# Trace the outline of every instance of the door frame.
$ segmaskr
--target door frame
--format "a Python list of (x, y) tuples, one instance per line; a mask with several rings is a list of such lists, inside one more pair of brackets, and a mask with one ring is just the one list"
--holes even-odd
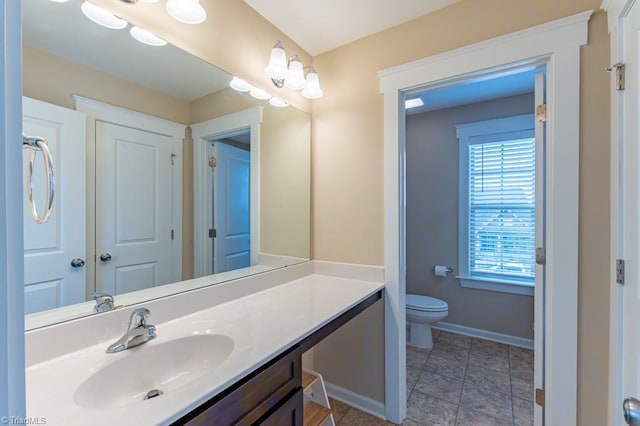
[(74, 94), (73, 99), (76, 110), (85, 112), (87, 120), (87, 176), (86, 180), (87, 194), (87, 219), (86, 223), (87, 231), (87, 295), (95, 291), (96, 267), (95, 229), (96, 202), (95, 191), (90, 189), (96, 187), (96, 172), (95, 168), (96, 148), (96, 120), (168, 136), (172, 138), (172, 153), (176, 156), (172, 176), (172, 189), (173, 193), (172, 212), (172, 228), (175, 232), (172, 247), (172, 282), (182, 280), (182, 208), (183, 204), (182, 189), (182, 146), (185, 135), (185, 125), (112, 105), (80, 96)]
[(0, 347), (8, 349), (0, 351), (0, 417), (14, 417), (22, 420), (26, 414), (24, 320), (24, 286), (15, 284), (24, 283), (23, 264), (23, 229), (22, 204), (23, 200), (21, 131), (22, 127), (22, 66), (21, 23), (21, 3), (13, 0), (0, 0), (0, 38), (3, 48), (0, 57), (0, 114), (2, 118), (0, 152), (0, 224), (0, 295)]
[(580, 80), (580, 47), (587, 43), (588, 24), (592, 11), (582, 13), (399, 66), (379, 71), (380, 90), (384, 98), (384, 165), (385, 311), (385, 417), (399, 424), (406, 416), (406, 325), (405, 302), (406, 283), (405, 238), (405, 136), (402, 93), (412, 88), (468, 77), (473, 74), (535, 61), (546, 60), (548, 93), (547, 103), (546, 204), (546, 223), (547, 259), (544, 277), (546, 284), (544, 299), (544, 365), (545, 400), (544, 424), (577, 424), (577, 332), (578, 234), (578, 177)]
[(193, 144), (193, 174), (194, 232), (193, 277), (199, 277), (211, 274), (211, 264), (212, 246), (207, 233), (211, 226), (210, 219), (212, 215), (212, 201), (208, 176), (208, 142), (248, 128), (250, 132), (250, 233), (250, 265), (256, 265), (258, 261), (258, 253), (260, 245), (260, 148), (261, 144), (260, 131), (263, 115), (263, 106), (257, 106), (245, 110), (229, 114), (209, 120), (191, 125)]
[[(615, 265), (616, 259), (624, 259), (624, 205), (623, 200), (627, 202), (634, 202), (638, 200), (624, 200), (625, 183), (624, 174), (624, 162), (623, 153), (625, 152), (623, 106), (625, 91), (615, 91), (615, 73), (611, 72), (611, 83), (610, 148), (611, 152), (610, 167), (610, 227), (611, 231), (610, 242), (610, 265)], [(608, 425), (615, 425), (624, 424), (621, 406), (624, 397), (622, 386), (623, 363), (622, 336), (623, 290), (622, 286), (616, 283), (616, 267), (611, 267), (610, 272), (609, 287), (610, 291), (609, 342), (609, 374)], [(610, 37), (610, 64), (624, 63), (623, 23), (631, 7), (637, 0), (605, 0), (600, 7), (607, 12), (608, 24), (608, 29)]]

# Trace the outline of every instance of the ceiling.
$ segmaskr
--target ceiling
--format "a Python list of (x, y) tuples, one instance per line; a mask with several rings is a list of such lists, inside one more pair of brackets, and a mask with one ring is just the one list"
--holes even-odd
[(323, 53), (364, 37), (392, 27), (430, 13), (455, 3), (461, 0), (298, 0), (243, 0), (281, 31), (293, 40), (308, 53), (313, 56)]

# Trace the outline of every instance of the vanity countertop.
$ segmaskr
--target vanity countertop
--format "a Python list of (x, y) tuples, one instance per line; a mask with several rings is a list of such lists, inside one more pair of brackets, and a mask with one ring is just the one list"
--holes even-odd
[[(157, 327), (158, 338), (136, 348), (114, 354), (105, 354), (107, 344), (101, 343), (30, 366), (26, 369), (27, 401), (27, 416), (45, 418), (50, 425), (166, 424), (176, 420), (216, 395), (286, 349), (299, 342), (383, 288), (382, 283), (315, 274), (308, 276), (214, 306), (174, 320), (157, 324), (150, 318), (149, 322)], [(133, 400), (119, 401), (111, 407), (97, 408), (81, 406), (76, 391), (86, 379), (107, 365), (130, 356), (151, 352), (153, 347), (173, 339), (202, 334), (221, 334), (233, 339), (233, 351), (220, 365), (188, 384), (167, 392), (159, 397), (145, 401)]]

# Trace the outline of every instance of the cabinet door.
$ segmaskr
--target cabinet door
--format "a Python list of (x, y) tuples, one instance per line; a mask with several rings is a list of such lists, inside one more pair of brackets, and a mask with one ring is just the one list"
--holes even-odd
[(297, 426), (303, 424), (303, 392), (300, 387), (297, 392), (290, 397), (287, 401), (272, 413), (262, 420), (256, 423), (265, 426)]

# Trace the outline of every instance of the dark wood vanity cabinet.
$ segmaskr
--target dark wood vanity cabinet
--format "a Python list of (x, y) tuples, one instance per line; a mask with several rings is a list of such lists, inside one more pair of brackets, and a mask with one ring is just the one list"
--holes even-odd
[(295, 426), (302, 425), (302, 378), (301, 355), (300, 347), (297, 345), (266, 364), (178, 421), (173, 425), (213, 425), (217, 426), (262, 424), (267, 425), (290, 425)]

